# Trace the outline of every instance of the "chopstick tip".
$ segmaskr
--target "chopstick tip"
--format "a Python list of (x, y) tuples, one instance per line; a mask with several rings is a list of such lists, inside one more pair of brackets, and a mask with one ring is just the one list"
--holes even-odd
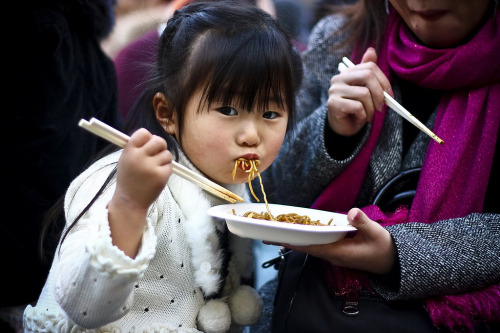
[(83, 119), (81, 119), (78, 124), (81, 128), (82, 127), (89, 124), (89, 122), (87, 120)]

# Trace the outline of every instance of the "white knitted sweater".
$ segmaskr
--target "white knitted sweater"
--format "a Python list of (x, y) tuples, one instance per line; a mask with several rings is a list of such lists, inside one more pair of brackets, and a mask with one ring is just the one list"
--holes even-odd
[[(150, 209), (140, 251), (134, 260), (112, 245), (106, 207), (114, 191), (115, 179), (80, 220), (57, 250), (48, 279), (36, 305), (27, 307), (24, 314), (24, 327), (27, 332), (199, 332), (197, 325), (198, 311), (207, 303), (204, 296), (213, 296), (220, 290), (222, 278), (220, 272), (224, 256), (216, 230), (223, 231), (226, 227), (223, 221), (213, 219), (206, 214), (206, 210), (213, 205), (225, 203), (203, 191), (195, 185), (173, 174), (164, 190)], [(67, 225), (73, 221), (94, 196), (118, 161), (121, 150), (98, 161), (73, 181), (66, 194), (65, 205)], [(233, 254), (228, 266), (228, 273), (222, 296), (228, 296), (239, 284), (240, 276), (250, 273), (253, 266), (252, 259), (251, 241), (229, 234), (229, 249)], [(240, 196), (246, 195), (244, 185), (225, 185)], [(194, 167), (181, 155), (181, 163), (194, 170)]]

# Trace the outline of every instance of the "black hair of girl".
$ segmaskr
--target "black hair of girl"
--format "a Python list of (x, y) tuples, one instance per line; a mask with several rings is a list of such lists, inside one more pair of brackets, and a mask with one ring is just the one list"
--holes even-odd
[(178, 142), (166, 133), (157, 121), (152, 102), (154, 95), (159, 92), (164, 94), (175, 110), (179, 125), (180, 137), (182, 141), (184, 111), (189, 99), (197, 89), (203, 89), (204, 95), (202, 101), (209, 104), (218, 100), (230, 106), (235, 97), (241, 98), (239, 107), (250, 111), (255, 104), (260, 111), (272, 95), (282, 106), (286, 106), (289, 113), (289, 129), (293, 126), (295, 107), (294, 98), (302, 79), (302, 66), (300, 56), (296, 51), (290, 41), (291, 37), (268, 13), (253, 5), (240, 1), (202, 1), (193, 3), (177, 11), (169, 21), (159, 40), (156, 64), (152, 70), (145, 90), (132, 109), (130, 118), (125, 122), (125, 131), (131, 133), (141, 126), (166, 139), (169, 148), (176, 156)]
[[(144, 127), (154, 134), (163, 137), (167, 142), (168, 148), (177, 159), (179, 144), (175, 138), (166, 133), (157, 120), (152, 101), (156, 93), (163, 93), (175, 111), (179, 125), (179, 139), (182, 139), (184, 112), (190, 97), (201, 87), (203, 94), (202, 103), (222, 102), (230, 106), (235, 99), (239, 101), (239, 107), (250, 112), (254, 106), (260, 111), (264, 111), (271, 97), (288, 110), (288, 130), (294, 127), (295, 95), (300, 86), (303, 72), (300, 56), (291, 43), (291, 36), (266, 12), (253, 5), (240, 1), (202, 1), (193, 3), (175, 12), (160, 37), (157, 53), (157, 60), (153, 67), (145, 89), (133, 107), (124, 125), (124, 131), (130, 134), (139, 128)], [(113, 179), (116, 172), (116, 167), (111, 173), (96, 195), (64, 232), (61, 242), (65, 239), (71, 229), (91, 206)]]

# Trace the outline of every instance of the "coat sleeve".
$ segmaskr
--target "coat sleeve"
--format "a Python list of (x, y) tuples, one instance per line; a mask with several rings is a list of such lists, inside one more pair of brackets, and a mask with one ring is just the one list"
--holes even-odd
[[(117, 320), (128, 313), (133, 301), (134, 291), (137, 281), (144, 273), (155, 253), (156, 243), (156, 236), (150, 219), (145, 229), (140, 250), (137, 256), (133, 259), (127, 256), (119, 249), (113, 245), (109, 227), (107, 205), (114, 191), (114, 185), (111, 185), (98, 199), (71, 230), (60, 246), (60, 252), (56, 253), (60, 258), (56, 270), (55, 297), (68, 316), (77, 324), (86, 328), (96, 328)], [(91, 200), (106, 178), (110, 170), (109, 166), (102, 169), (85, 172), (72, 183), (66, 195), (66, 212), (68, 224), (72, 223), (78, 215)]]
[(394, 240), (398, 253), (399, 275), (392, 279), (372, 275), (372, 281), (373, 285), (380, 295), (389, 300), (417, 298), (425, 298), (440, 295), (458, 294), (477, 290), (500, 282), (500, 214), (479, 214), (475, 213), (462, 218), (450, 219), (436, 222), (432, 224), (418, 223), (409, 223), (389, 226), (387, 228)]

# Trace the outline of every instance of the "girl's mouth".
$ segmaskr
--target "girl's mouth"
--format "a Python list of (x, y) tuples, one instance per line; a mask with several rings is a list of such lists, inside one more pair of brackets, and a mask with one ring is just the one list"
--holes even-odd
[[(255, 176), (258, 171), (257, 167), (260, 163), (260, 160), (256, 159), (248, 159), (244, 157), (239, 157), (241, 158), (236, 159), (232, 175), (234, 180), (236, 175), (236, 171), (238, 168), (245, 172), (249, 174), (249, 181), (254, 179)], [(248, 154), (244, 156), (250, 156), (255, 157), (258, 155), (254, 154)]]
[(247, 154), (246, 154), (241, 157), (242, 159), (251, 160), (258, 160), (259, 158), (258, 154), (253, 153), (249, 153)]

